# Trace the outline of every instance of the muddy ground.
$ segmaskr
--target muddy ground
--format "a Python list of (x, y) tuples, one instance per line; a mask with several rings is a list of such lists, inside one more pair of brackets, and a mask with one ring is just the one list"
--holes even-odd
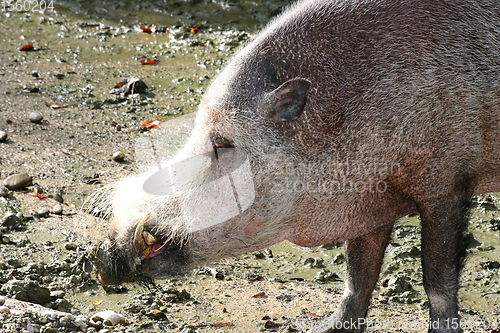
[[(205, 1), (178, 2), (150, 1), (145, 4), (132, 1), (60, 1), (43, 13), (13, 5), (0, 11), (0, 130), (8, 134), (6, 142), (0, 143), (0, 181), (23, 171), (33, 177), (33, 185), (22, 190), (10, 191), (0, 199), (0, 219), (14, 212), (19, 217), (0, 231), (0, 294), (7, 298), (0, 301), (0, 332), (74, 332), (78, 331), (163, 332), (250, 332), (263, 331), (302, 332), (334, 311), (342, 291), (345, 265), (341, 243), (307, 250), (285, 242), (268, 250), (224, 260), (207, 268), (198, 269), (183, 278), (160, 281), (152, 288), (132, 284), (104, 289), (96, 283), (89, 260), (93, 248), (105, 235), (107, 221), (90, 219), (80, 209), (85, 198), (101, 186), (137, 172), (145, 162), (140, 150), (136, 151), (136, 141), (147, 128), (140, 125), (142, 120), (159, 120), (165, 127), (173, 117), (186, 125), (182, 135), (188, 135), (193, 112), (210, 81), (241, 44), (253, 36), (287, 2)], [(368, 332), (422, 332), (427, 322), (428, 305), (423, 291), (419, 255), (419, 216), (402, 218), (395, 229), (369, 317), (386, 327), (369, 327)], [(469, 256), (464, 268), (460, 298), (466, 332), (493, 332), (500, 315), (500, 196), (493, 194), (475, 197), (470, 225)], [(146, 93), (129, 95), (109, 93), (117, 83), (128, 77), (140, 77), (148, 87)], [(124, 316), (125, 321), (117, 325), (91, 317), (102, 310), (111, 310)], [(54, 214), (56, 193), (64, 199), (62, 214)], [(139, 24), (158, 27), (155, 33), (143, 33)], [(44, 116), (40, 124), (29, 121), (33, 111)], [(126, 154), (123, 161), (115, 162), (111, 156), (119, 150)], [(12, 298), (39, 303), (36, 307)], [(29, 51), (19, 51), (24, 45), (34, 45)], [(141, 65), (148, 60), (155, 60), (154, 65)], [(45, 198), (36, 197), (34, 189)]]

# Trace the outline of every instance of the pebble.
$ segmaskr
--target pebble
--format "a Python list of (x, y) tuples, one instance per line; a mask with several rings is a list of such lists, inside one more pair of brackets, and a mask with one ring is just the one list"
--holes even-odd
[(52, 197), (55, 200), (61, 203), (65, 202), (64, 201), (63, 197), (59, 194), (57, 193), (53, 193), (48, 195), (50, 196), (48, 197)]
[(69, 251), (73, 251), (77, 250), (78, 246), (76, 243), (72, 242), (69, 242), (65, 244), (65, 249)]
[(50, 297), (54, 299), (61, 298), (63, 298), (65, 294), (65, 292), (61, 290), (55, 290), (50, 292)]
[(118, 324), (123, 324), (125, 321), (125, 317), (113, 311), (112, 311), (106, 310), (108, 311), (103, 311), (96, 314), (91, 317), (91, 321), (95, 322), (99, 321), (103, 322), (108, 321), (114, 326)]
[(40, 113), (34, 112), (32, 112), (29, 116), (29, 120), (34, 123), (38, 124), (42, 122), (43, 118), (43, 117)]
[(10, 313), (10, 309), (8, 307), (4, 306), (0, 306), (0, 313)]
[(11, 229), (13, 229), (21, 223), (21, 219), (14, 213), (10, 212), (11, 213), (7, 213), (1, 220), (0, 218), (0, 226), (5, 227)]
[(62, 205), (58, 204), (54, 206), (52, 210), (54, 214), (61, 214), (63, 213), (63, 209)]
[(0, 296), (0, 306), (6, 305), (5, 304), (6, 300), (5, 297)]
[(56, 312), (50, 311), (45, 311), (41, 313), (41, 316), (44, 317), (49, 318), (47, 319), (53, 320), (57, 319), (59, 316)]
[(8, 196), (9, 190), (8, 191), (7, 187), (3, 186), (0, 186), (0, 197), (4, 197)]
[(112, 160), (116, 162), (120, 162), (124, 160), (125, 156), (124, 152), (118, 151), (116, 152), (112, 155)]
[(81, 331), (85, 332), (87, 330), (87, 326), (88, 322), (85, 317), (77, 317), (75, 321), (74, 322), (75, 326), (77, 326)]
[(42, 217), (46, 217), (50, 215), (50, 211), (46, 208), (45, 208), (41, 209), (41, 210), (37, 212), (38, 216)]
[(2, 131), (0, 131), (0, 143), (3, 142), (5, 142), (7, 140), (8, 136), (8, 134), (6, 132)]
[(32, 177), (30, 176), (26, 173), (22, 173), (18, 174), (15, 174), (10, 176), (4, 180), (4, 186), (8, 188), (10, 190), (20, 190), (24, 189), (28, 186), (32, 185)]

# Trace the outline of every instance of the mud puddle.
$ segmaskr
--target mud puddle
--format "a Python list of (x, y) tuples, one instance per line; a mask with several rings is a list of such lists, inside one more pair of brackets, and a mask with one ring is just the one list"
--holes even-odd
[[(151, 288), (128, 284), (121, 287), (104, 289), (96, 283), (89, 260), (95, 245), (106, 233), (106, 223), (90, 223), (79, 209), (84, 199), (102, 185), (135, 173), (152, 163), (151, 156), (136, 146), (139, 137), (156, 133), (141, 126), (141, 121), (159, 120), (164, 124), (174, 117), (180, 124), (170, 136), (182, 138), (166, 142), (165, 157), (177, 148), (188, 134), (198, 102), (209, 83), (239, 46), (246, 41), (277, 12), (283, 3), (224, 1), (140, 2), (130, 1), (59, 1), (52, 12), (6, 11), (0, 13), (0, 130), (8, 133), (8, 140), (0, 145), (0, 180), (16, 173), (26, 172), (33, 177), (33, 186), (0, 198), (0, 218), (11, 212), (19, 213), (19, 221), (1, 233), (9, 240), (0, 243), (0, 294), (22, 298), (15, 288), (39, 288), (40, 293), (51, 292), (41, 305), (68, 314), (51, 316), (35, 310), (18, 313), (0, 313), (0, 331), (81, 332), (84, 323), (101, 310), (112, 310), (125, 316), (125, 324), (86, 326), (87, 331), (111, 330), (123, 332), (206, 332), (224, 331), (245, 332), (266, 331), (301, 332), (334, 311), (343, 288), (345, 260), (341, 243), (308, 250), (285, 242), (264, 251), (224, 260), (208, 269), (197, 269), (189, 277), (160, 281)], [(488, 195), (477, 198), (471, 219), (469, 256), (462, 275), (461, 312), (467, 320), (500, 319), (500, 247), (500, 201), (496, 196)], [(382, 321), (427, 323), (427, 307), (420, 265), (418, 216), (403, 218), (395, 229), (376, 291), (370, 316)], [(148, 87), (147, 93), (127, 95), (110, 93), (117, 83), (128, 77), (140, 77)], [(48, 195), (61, 194), (64, 200), (62, 215), (52, 213), (58, 202)], [(150, 27), (156, 23), (159, 32), (146, 34), (139, 28), (140, 23)], [(44, 119), (38, 125), (28, 120), (32, 112), (40, 113)], [(126, 154), (123, 162), (115, 162), (111, 156), (119, 150)], [(394, 329), (369, 328), (369, 332), (398, 331)], [(33, 51), (18, 51), (22, 46), (33, 45)], [(38, 199), (33, 192), (35, 188), (45, 199)], [(492, 332), (481, 326), (475, 332)], [(156, 61), (154, 65), (141, 65), (148, 60)], [(50, 215), (39, 214), (45, 208)]]

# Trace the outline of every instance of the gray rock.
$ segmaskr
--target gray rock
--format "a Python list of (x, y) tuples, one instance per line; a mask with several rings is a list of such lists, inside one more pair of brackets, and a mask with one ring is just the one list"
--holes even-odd
[(9, 190), (4, 186), (0, 186), (0, 197), (4, 197), (8, 196), (9, 192)]
[(22, 173), (18, 174), (15, 174), (10, 176), (4, 180), (4, 186), (8, 188), (10, 190), (20, 190), (24, 189), (28, 186), (32, 185), (32, 177), (30, 176), (26, 173)]
[(0, 306), (3, 306), (4, 305), (6, 301), (5, 297), (0, 296)]
[(120, 162), (124, 160), (125, 156), (124, 152), (118, 151), (116, 152), (112, 155), (112, 160), (116, 162)]
[(46, 217), (50, 215), (50, 211), (46, 208), (45, 208), (41, 209), (41, 210), (37, 212), (38, 216), (42, 217)]
[(40, 113), (34, 112), (32, 112), (29, 116), (29, 120), (34, 123), (38, 124), (42, 122), (43, 118), (43, 117)]
[(20, 260), (18, 259), (8, 259), (7, 263), (14, 268), (17, 269), (22, 267), (26, 265)]
[(0, 306), (0, 313), (10, 313), (10, 309), (8, 307), (4, 306)]
[(36, 282), (28, 280), (11, 280), (6, 282), (1, 289), (2, 293), (6, 294), (10, 297), (23, 301), (25, 301), (43, 305), (51, 301), (50, 292), (47, 288), (39, 286)]
[(72, 242), (69, 242), (65, 244), (65, 249), (69, 251), (73, 251), (77, 250), (78, 246), (76, 243)]
[(0, 131), (0, 143), (5, 142), (6, 142), (7, 138), (8, 138), (8, 134), (6, 132), (2, 131)]
[(60, 194), (56, 193), (52, 193), (48, 195), (48, 196), (61, 203), (65, 202), (64, 201), (63, 198)]
[(7, 213), (0, 221), (0, 226), (5, 227), (11, 229), (15, 228), (15, 227), (21, 223), (21, 219), (14, 213), (10, 212), (11, 213)]

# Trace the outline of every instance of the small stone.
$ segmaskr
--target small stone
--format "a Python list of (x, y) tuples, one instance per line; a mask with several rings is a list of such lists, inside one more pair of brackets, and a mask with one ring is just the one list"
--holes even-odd
[(41, 217), (48, 217), (50, 215), (50, 211), (46, 208), (44, 208), (37, 212), (37, 214)]
[(8, 134), (6, 132), (2, 131), (0, 131), (0, 143), (5, 142), (7, 140), (8, 136)]
[(4, 197), (8, 196), (9, 192), (10, 191), (6, 188), (8, 187), (2, 186), (0, 186), (0, 197)]
[(5, 304), (6, 300), (5, 297), (0, 296), (0, 306), (6, 305)]
[(64, 316), (65, 317), (61, 317), (59, 321), (59, 324), (64, 327), (69, 325), (70, 323), (70, 321), (68, 317)]
[(4, 306), (0, 306), (0, 313), (10, 313), (10, 309), (8, 307)]
[(61, 214), (63, 213), (63, 209), (62, 205), (58, 204), (54, 206), (52, 210), (54, 214)]
[(109, 321), (112, 325), (110, 326), (114, 326), (118, 324), (122, 324), (125, 322), (125, 318), (121, 315), (113, 311), (112, 311), (106, 310), (108, 311), (103, 311), (98, 313), (91, 317), (92, 322), (102, 321), (100, 322)]
[(18, 174), (15, 174), (10, 176), (4, 180), (4, 186), (8, 188), (10, 190), (20, 190), (24, 189), (28, 186), (32, 185), (32, 177), (30, 176), (26, 173), (22, 173)]
[(8, 259), (8, 261), (7, 261), (9, 265), (16, 269), (18, 269), (26, 265), (20, 260), (18, 259)]
[(65, 202), (64, 201), (63, 197), (60, 194), (56, 193), (52, 193), (48, 195), (48, 196), (61, 203)]
[(59, 316), (56, 312), (48, 310), (41, 313), (41, 318), (45, 318), (52, 321), (56, 320)]
[(0, 243), (6, 244), (10, 244), (11, 241), (9, 237), (5, 235), (3, 235), (0, 240)]
[(88, 324), (87, 320), (83, 317), (77, 317), (75, 321), (74, 322), (75, 326), (77, 326), (81, 331), (85, 332), (87, 329), (87, 324)]
[(116, 162), (120, 162), (124, 160), (125, 156), (124, 152), (118, 151), (116, 152), (112, 155), (112, 160)]
[(15, 298), (19, 300), (24, 301), (40, 304), (45, 304), (51, 301), (50, 292), (47, 288), (39, 286), (37, 282), (29, 280), (10, 280), (4, 284), (1, 289), (2, 293), (6, 294), (10, 297)]
[(0, 226), (5, 227), (11, 229), (15, 228), (17, 226), (21, 223), (21, 219), (14, 213), (10, 212), (11, 213), (7, 213), (0, 221)]
[(42, 122), (43, 118), (43, 117), (40, 113), (34, 112), (32, 112), (29, 116), (29, 120), (34, 123), (38, 124)]
[(61, 290), (53, 290), (55, 291), (51, 291), (50, 296), (53, 299), (63, 298), (65, 294), (65, 292)]
[(65, 244), (65, 249), (69, 251), (73, 251), (77, 250), (78, 246), (76, 243), (72, 242), (69, 242)]

